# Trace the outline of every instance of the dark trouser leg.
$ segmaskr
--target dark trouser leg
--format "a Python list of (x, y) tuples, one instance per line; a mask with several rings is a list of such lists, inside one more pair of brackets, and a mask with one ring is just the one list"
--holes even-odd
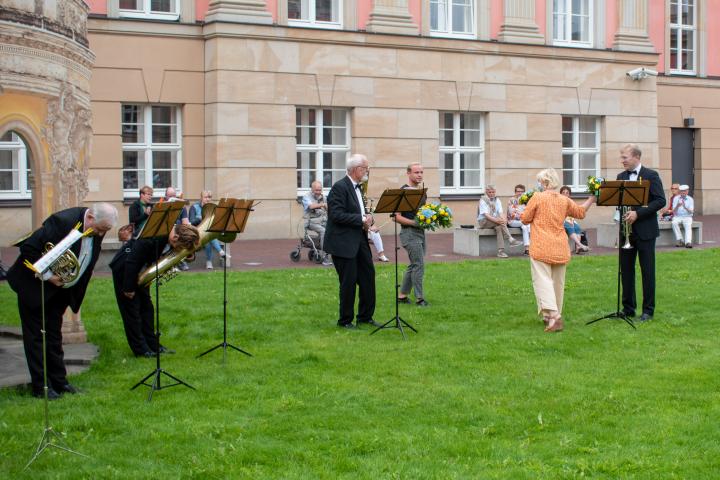
[(643, 305), (642, 312), (652, 316), (654, 314), (655, 302), (655, 247), (656, 239), (654, 239), (636, 242), (641, 270), (643, 293)]
[(145, 342), (151, 350), (157, 352), (159, 348), (157, 338), (155, 334), (154, 319), (154, 315), (155, 311), (149, 287), (144, 288), (139, 288), (136, 292), (136, 297), (139, 303), (139, 311), (141, 332)]
[(113, 273), (113, 279), (116, 299), (123, 322), (125, 332), (128, 343), (132, 351), (136, 355), (141, 355), (150, 349), (143, 335), (143, 331), (141, 325), (141, 306), (140, 297), (137, 290), (133, 300), (125, 296), (122, 291), (122, 285), (124, 274), (124, 269)]
[(352, 323), (354, 313), (355, 293), (358, 275), (356, 258), (346, 258), (333, 255), (332, 260), (339, 278), (339, 315), (338, 324), (343, 325)]
[(370, 247), (367, 242), (362, 242), (357, 256), (357, 279), (359, 287), (359, 305), (357, 318), (358, 322), (366, 322), (371, 320), (374, 314), (376, 298), (375, 283), (375, 272)]
[[(46, 348), (48, 380), (48, 385), (60, 387), (67, 383), (61, 332), (62, 322), (62, 316), (67, 307), (67, 302), (62, 294), (59, 294), (45, 303), (46, 322)], [(42, 309), (30, 309), (18, 299), (18, 307), (22, 323), (23, 341), (33, 392), (42, 393), (44, 384), (43, 371), (42, 324)]]
[[(635, 277), (635, 265), (637, 254), (637, 248), (625, 249), (620, 248), (620, 255), (622, 286), (622, 299), (623, 311), (630, 314), (634, 314), (636, 310)], [(621, 239), (620, 245), (624, 245), (624, 239)]]

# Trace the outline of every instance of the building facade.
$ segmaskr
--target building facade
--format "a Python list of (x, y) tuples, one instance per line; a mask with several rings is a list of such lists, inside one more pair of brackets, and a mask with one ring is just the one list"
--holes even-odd
[[(720, 213), (720, 161), (715, 151), (720, 147), (720, 52), (720, 0), (223, 0), (91, 0), (87, 39), (95, 58), (90, 85), (93, 134), (85, 201), (110, 201), (122, 207), (137, 197), (138, 188), (150, 184), (158, 196), (167, 185), (177, 186), (191, 200), (208, 188), (216, 195), (263, 200), (249, 224), (245, 238), (288, 238), (296, 235), (302, 212), (296, 200), (317, 179), (327, 188), (343, 175), (348, 152), (366, 153), (371, 162), (370, 197), (403, 183), (408, 162), (423, 162), (430, 195), (452, 206), (458, 224), (474, 223), (477, 203), (487, 184), (495, 184), (501, 197), (510, 195), (518, 182), (533, 187), (536, 171), (551, 166), (563, 172), (563, 181), (581, 194), (588, 174), (613, 178), (620, 169), (618, 150), (624, 143), (638, 143), (643, 150), (643, 164), (660, 171), (666, 188), (674, 180), (690, 184), (700, 213)], [(32, 195), (28, 190), (9, 203), (15, 192), (5, 189), (2, 217), (19, 224), (27, 221)], [(586, 226), (611, 218), (608, 209), (593, 209)]]

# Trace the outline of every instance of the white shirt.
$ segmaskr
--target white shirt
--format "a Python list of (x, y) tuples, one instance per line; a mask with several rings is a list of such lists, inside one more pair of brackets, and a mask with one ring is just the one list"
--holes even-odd
[(641, 164), (638, 164), (634, 170), (635, 171), (630, 173), (629, 178), (630, 181), (636, 181), (638, 178), (638, 174), (633, 172), (638, 172), (641, 170), (642, 166)]
[[(503, 214), (502, 204), (497, 196), (492, 202), (490, 199), (484, 200), (480, 200), (478, 219), (480, 221), (484, 220), (487, 213), (488, 215), (495, 217), (502, 217)], [(487, 202), (494, 203), (494, 212), (490, 211), (490, 207)]]
[(674, 216), (679, 217), (692, 217), (694, 209), (694, 202), (693, 198), (688, 195), (685, 197), (684, 202), (685, 207), (681, 206), (678, 208), (681, 199), (681, 195), (676, 195), (673, 200), (672, 207), (674, 212), (675, 210)]
[(357, 187), (358, 183), (348, 175), (348, 177), (350, 180), (353, 186), (360, 208), (363, 221), (365, 221), (364, 206), (361, 189)]

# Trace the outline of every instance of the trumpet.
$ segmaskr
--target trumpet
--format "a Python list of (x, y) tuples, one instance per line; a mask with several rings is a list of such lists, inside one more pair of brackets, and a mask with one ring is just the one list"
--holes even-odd
[(632, 228), (631, 224), (625, 220), (625, 215), (632, 210), (631, 208), (623, 205), (621, 213), (621, 219), (623, 230), (623, 234), (625, 238), (625, 244), (620, 248), (628, 250), (635, 248), (630, 244), (630, 236)]

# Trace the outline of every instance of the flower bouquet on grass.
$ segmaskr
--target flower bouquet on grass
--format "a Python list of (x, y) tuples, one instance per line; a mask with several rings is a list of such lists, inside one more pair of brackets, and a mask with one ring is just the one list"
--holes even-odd
[(434, 231), (438, 228), (448, 228), (452, 226), (452, 212), (450, 208), (445, 205), (437, 203), (426, 203), (419, 208), (416, 214), (415, 219), (420, 228)]
[(587, 186), (588, 192), (592, 195), (599, 197), (599, 193), (601, 185), (604, 181), (603, 177), (587, 176)]
[(519, 205), (527, 205), (535, 192), (533, 191), (535, 190), (529, 190), (521, 195), (518, 201)]

